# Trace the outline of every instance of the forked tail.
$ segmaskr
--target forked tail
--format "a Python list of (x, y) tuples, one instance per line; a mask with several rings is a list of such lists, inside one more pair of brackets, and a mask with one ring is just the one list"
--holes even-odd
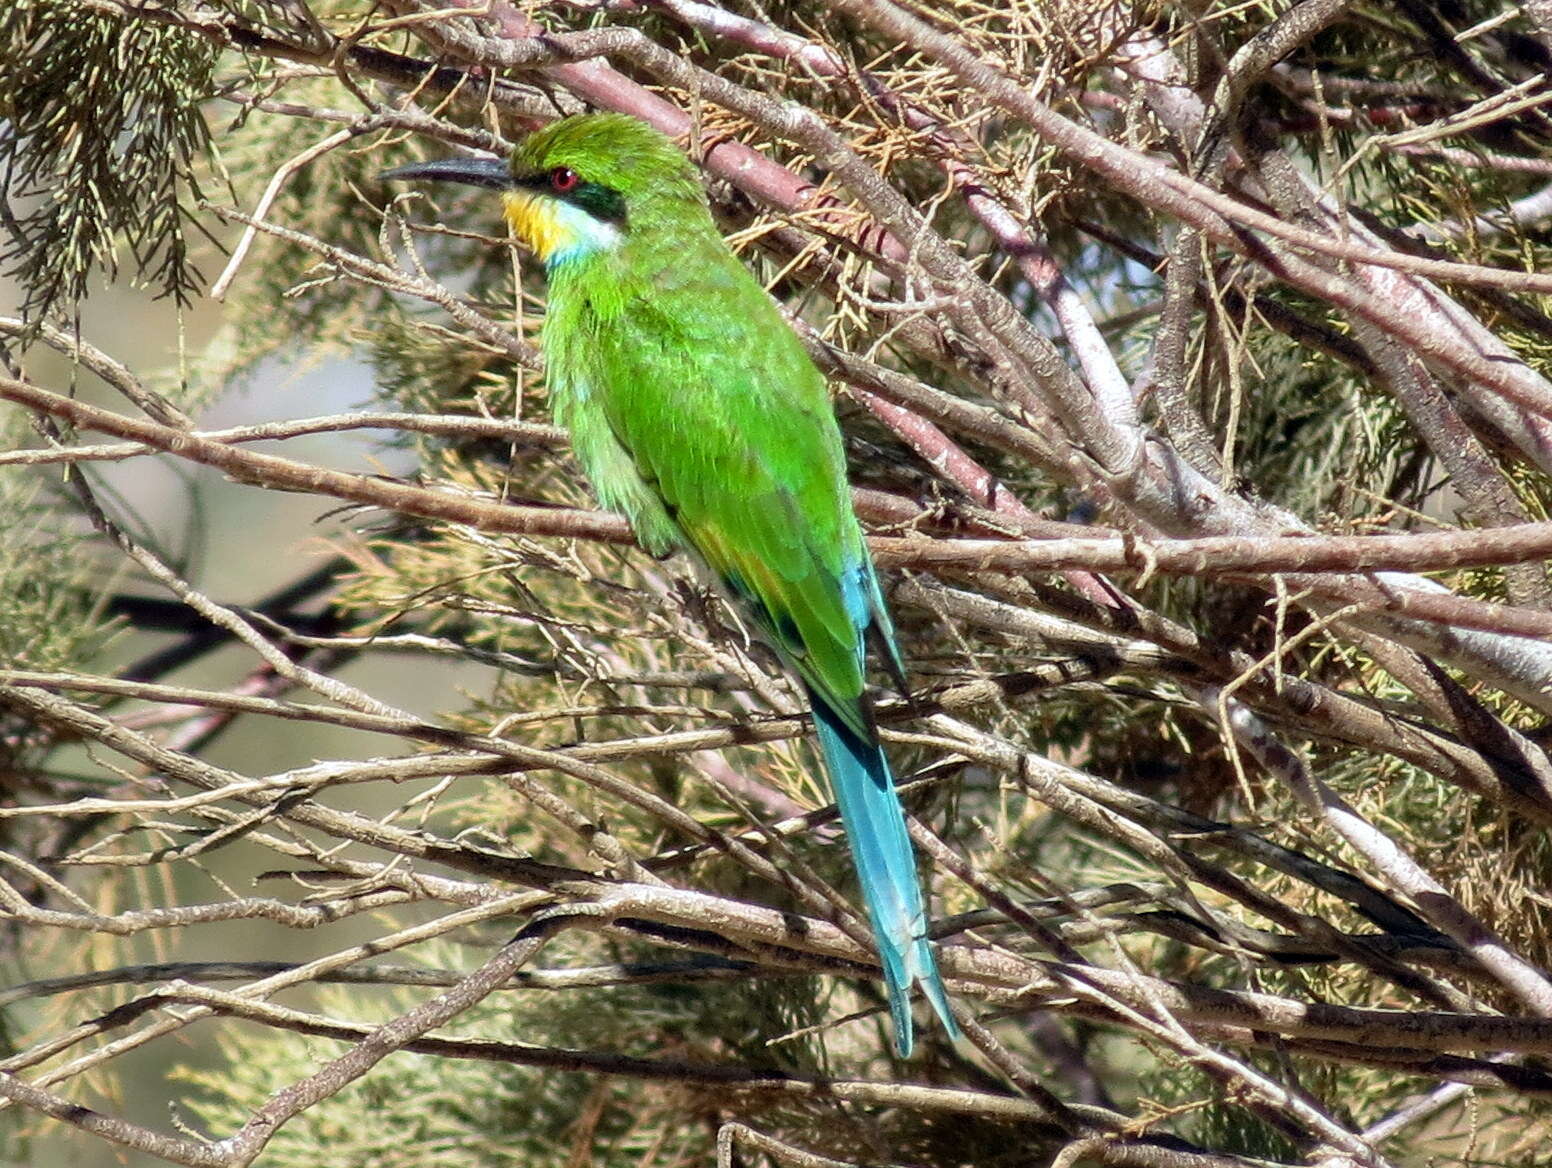
[(819, 696), (809, 692), (819, 741), (849, 842), (884, 969), (895, 1033), (896, 1049), (903, 1058), (910, 1054), (913, 1044), (913, 1023), (909, 1000), (911, 986), (918, 981), (951, 1038), (959, 1035), (927, 935), (927, 921), (911, 843), (887, 758), (876, 741), (861, 740)]

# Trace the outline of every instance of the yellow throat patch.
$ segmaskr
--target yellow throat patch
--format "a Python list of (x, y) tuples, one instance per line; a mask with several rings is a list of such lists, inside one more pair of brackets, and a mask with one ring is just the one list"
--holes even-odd
[(516, 236), (546, 264), (577, 258), (614, 246), (622, 238), (619, 229), (594, 217), (575, 205), (554, 197), (525, 190), (504, 193), (504, 214)]

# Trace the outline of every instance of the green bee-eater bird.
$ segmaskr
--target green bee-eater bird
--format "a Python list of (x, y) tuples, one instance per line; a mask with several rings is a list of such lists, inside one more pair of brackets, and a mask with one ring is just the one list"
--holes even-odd
[(823, 378), (771, 300), (719, 236), (692, 163), (665, 136), (630, 116), (599, 114), (567, 117), (527, 137), (509, 160), (447, 160), (396, 168), (383, 178), (456, 180), (501, 192), (507, 222), (546, 266), (550, 292), (542, 336), (553, 406), (602, 504), (627, 516), (641, 545), (656, 556), (682, 548), (702, 560), (801, 680), (810, 698), (821, 748), (855, 860), (887, 981), (898, 1049), (905, 1056), (913, 1046), (909, 988), (918, 981), (951, 1035), (957, 1031), (926, 932), (927, 920), (904, 817), (865, 694), (865, 645), (882, 645), (897, 673), (900, 665), (891, 624), (850, 498), (842, 440)]

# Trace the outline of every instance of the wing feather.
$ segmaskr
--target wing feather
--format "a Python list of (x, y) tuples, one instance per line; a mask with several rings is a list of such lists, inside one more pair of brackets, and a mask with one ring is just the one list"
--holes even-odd
[(841, 437), (822, 377), (762, 291), (730, 255), (722, 286), (715, 287), (719, 320), (731, 309), (744, 321), (745, 348), (732, 357), (725, 339), (707, 337), (705, 272), (695, 306), (689, 307), (663, 289), (633, 302), (595, 336), (597, 400), (612, 433), (644, 482), (652, 484), (687, 545), (696, 552), (747, 610), (804, 681), (860, 735), (870, 732), (861, 700), (865, 684), (865, 635), (881, 608), (860, 529), (852, 513)]

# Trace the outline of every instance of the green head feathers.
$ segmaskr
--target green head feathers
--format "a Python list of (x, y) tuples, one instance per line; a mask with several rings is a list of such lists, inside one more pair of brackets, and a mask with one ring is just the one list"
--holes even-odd
[(706, 200), (693, 165), (668, 137), (632, 116), (608, 113), (568, 116), (532, 134), (515, 148), (508, 165), (492, 159), (453, 159), (400, 167), (381, 176), (387, 179), (429, 179), (460, 182), (501, 191), (506, 216), (518, 237), (550, 266), (614, 249), (641, 223), (655, 229), (690, 219), (706, 221)]
[(513, 150), (510, 167), (517, 182), (527, 185), (550, 176), (557, 170), (570, 170), (579, 176), (580, 186), (595, 185), (619, 195), (628, 209), (642, 199), (681, 199), (705, 202), (693, 165), (668, 137), (632, 116), (611, 113), (569, 116), (531, 134)]

